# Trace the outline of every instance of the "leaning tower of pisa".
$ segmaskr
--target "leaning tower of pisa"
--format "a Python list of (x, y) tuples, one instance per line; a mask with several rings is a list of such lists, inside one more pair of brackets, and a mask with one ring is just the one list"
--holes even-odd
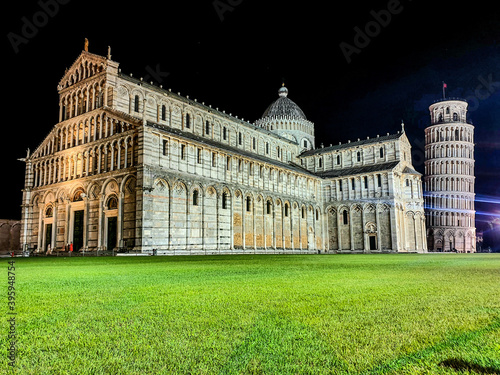
[(428, 251), (443, 251), (476, 252), (476, 238), (474, 200), (474, 127), (467, 122), (467, 102), (459, 99), (445, 99), (436, 102), (429, 107), (432, 124), (425, 129), (425, 176), (424, 180), (427, 234)]

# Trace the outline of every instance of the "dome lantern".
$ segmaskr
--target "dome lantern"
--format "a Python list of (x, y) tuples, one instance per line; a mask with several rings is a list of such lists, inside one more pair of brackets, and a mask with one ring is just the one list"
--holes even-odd
[(287, 97), (288, 93), (288, 89), (284, 86), (284, 82), (281, 88), (280, 88), (278, 92), (280, 98), (281, 97)]

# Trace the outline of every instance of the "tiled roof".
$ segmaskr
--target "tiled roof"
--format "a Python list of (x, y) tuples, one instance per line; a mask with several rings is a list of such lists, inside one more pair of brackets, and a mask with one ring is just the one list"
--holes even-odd
[(388, 163), (368, 165), (359, 167), (346, 168), (333, 170), (329, 170), (324, 172), (316, 172), (316, 175), (323, 178), (331, 178), (347, 176), (363, 174), (377, 172), (389, 171), (395, 168), (399, 163), (399, 161), (388, 162)]
[(263, 114), (262, 118), (286, 118), (284, 117), (293, 118), (298, 118), (306, 120), (306, 117), (304, 113), (296, 103), (291, 100), (287, 97), (288, 93), (288, 89), (283, 86), (278, 92), (279, 98), (270, 105)]
[(343, 143), (338, 145), (334, 145), (327, 147), (322, 148), (318, 148), (311, 150), (303, 152), (300, 156), (302, 157), (307, 156), (317, 155), (347, 148), (386, 141), (398, 139), (403, 133), (399, 132), (395, 134), (390, 134), (383, 136), (361, 140), (348, 143)]
[(315, 176), (315, 174), (293, 163), (282, 162), (253, 152), (246, 151), (240, 148), (235, 147), (210, 139), (196, 135), (192, 133), (173, 128), (148, 121), (146, 125), (164, 130), (174, 135), (177, 135), (186, 139), (189, 139), (201, 144), (205, 144), (222, 150), (233, 156), (241, 156), (250, 158), (265, 163), (274, 165), (278, 167), (285, 168), (300, 173)]
[(300, 109), (298, 105), (290, 99), (286, 97), (280, 97), (269, 106), (264, 113), (262, 118), (279, 118), (288, 116), (297, 118), (306, 119), (304, 112)]
[(411, 174), (422, 175), (422, 174), (414, 169), (407, 166), (403, 169), (403, 173)]

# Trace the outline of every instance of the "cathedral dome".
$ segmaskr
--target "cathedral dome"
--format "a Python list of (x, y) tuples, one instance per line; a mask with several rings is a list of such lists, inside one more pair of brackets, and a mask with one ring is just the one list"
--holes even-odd
[(262, 118), (277, 118), (290, 117), (295, 118), (306, 119), (304, 112), (298, 107), (299, 106), (287, 97), (288, 93), (288, 89), (284, 85), (278, 90), (279, 98), (270, 105), (263, 114)]

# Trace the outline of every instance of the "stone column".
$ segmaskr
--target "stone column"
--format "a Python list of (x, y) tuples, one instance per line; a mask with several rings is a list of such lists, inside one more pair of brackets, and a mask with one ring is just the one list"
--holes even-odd
[(114, 169), (115, 150), (115, 146), (114, 143), (112, 143), (110, 144), (111, 150), (111, 156), (110, 167), (110, 171), (113, 171)]
[(74, 116), (78, 116), (78, 99), (79, 95), (77, 94), (74, 95), (75, 100), (73, 104), (74, 106), (73, 108), (74, 112)]
[(421, 229), (423, 245), (422, 248), (423, 252), (427, 252), (427, 248), (428, 248), (427, 244), (427, 240), (425, 222), (425, 216), (422, 216), (421, 221)]
[[(129, 141), (132, 142), (132, 141), (131, 137), (130, 139), (127, 138), (125, 142), (125, 151), (124, 158), (125, 156), (124, 164), (124, 168), (128, 168), (129, 164), (128, 159), (129, 161), (129, 155), (128, 157), (129, 149)], [(133, 157), (133, 155), (131, 155), (131, 160)]]
[[(205, 213), (206, 197), (207, 193), (205, 189), (205, 191), (201, 190), (202, 195), (200, 193), (199, 202), (201, 199), (201, 225), (200, 223), (201, 231), (201, 246), (202, 250), (204, 250), (206, 255), (205, 240)], [(217, 208), (216, 206), (216, 210), (217, 212)]]
[(132, 137), (130, 141), (131, 142), (131, 146), (130, 144), (131, 150), (130, 162), (130, 166), (131, 168), (134, 164), (134, 140)]
[(336, 212), (337, 222), (337, 232), (338, 250), (342, 250), (342, 244), (341, 231), (340, 227), (341, 223), (340, 213), (337, 206)]
[(284, 208), (284, 202), (281, 202), (281, 219), (282, 223), (281, 227), (282, 233), (282, 245), (284, 252), (286, 248), (285, 243), (285, 225)]
[(56, 245), (57, 227), (58, 206), (58, 204), (56, 200), (53, 204), (53, 221), (52, 225), (51, 242), (51, 249), (54, 250)]
[(62, 122), (63, 120), (63, 108), (64, 106), (63, 101), (65, 100), (61, 100), (59, 103), (60, 108), (59, 109), (59, 122)]
[[(388, 184), (389, 196), (394, 196), (394, 177), (392, 173), (388, 173), (390, 174), (387, 174), (388, 180)], [(413, 195), (413, 192), (412, 193)]]
[(41, 250), (42, 242), (42, 238), (44, 231), (43, 224), (44, 226), (43, 219), (43, 203), (40, 203), (38, 207), (39, 211), (39, 221), (38, 230), (37, 247), (38, 251), (44, 250), (42, 248)]
[[(254, 248), (254, 252), (257, 248), (257, 244), (256, 225), (256, 213), (255, 204), (253, 204), (252, 206), (253, 218), (253, 236)], [(254, 201), (256, 204), (257, 199), (256, 197), (254, 200)]]
[(273, 242), (272, 246), (275, 252), (276, 249), (276, 235), (277, 237), (276, 231), (276, 227), (275, 222), (276, 218), (275, 213), (276, 205), (273, 199), (273, 221), (272, 219), (273, 227), (273, 236), (272, 234)]
[(101, 148), (100, 146), (97, 150), (95, 158), (96, 156), (97, 160), (97, 174), (100, 174), (101, 172), (101, 165), (102, 159), (101, 161), (102, 153)]
[[(169, 185), (168, 190), (169, 199), (168, 202), (169, 207), (168, 208), (168, 250), (172, 250), (172, 212), (173, 186)], [(174, 249), (174, 253), (175, 255), (175, 251)]]
[[(36, 187), (38, 186), (38, 182), (39, 168), (37, 165), (34, 169), (34, 175), (32, 187)], [(31, 165), (33, 165), (29, 161), (30, 169), (32, 168)]]
[(368, 252), (369, 250), (368, 245), (369, 243), (369, 239), (367, 242), (368, 235), (366, 231), (365, 230), (365, 216), (363, 207), (361, 207), (361, 230), (363, 234), (362, 236), (363, 242), (363, 246), (364, 252)]
[[(89, 217), (88, 210), (88, 196), (83, 194), (82, 193), (84, 205), (83, 232), (83, 248), (85, 252), (88, 248), (88, 221)], [(76, 249), (77, 252), (80, 249)]]
[[(83, 155), (85, 156), (85, 175), (87, 176), (89, 175), (90, 159), (90, 154), (87, 150)], [(82, 176), (83, 178), (83, 174), (82, 172)]]
[(290, 207), (289, 211), (290, 217), (290, 232), (291, 248), (293, 252), (295, 250), (294, 241), (293, 228), (294, 230), (293, 219), (293, 204), (294, 203), (290, 202)]
[(103, 103), (101, 101), (101, 93), (102, 89), (100, 85), (99, 84), (97, 91), (97, 97), (96, 104), (96, 108), (104, 106), (103, 105)]
[(190, 219), (189, 221), (190, 215), (190, 197), (192, 200), (192, 197), (189, 191), (189, 189), (186, 185), (186, 202), (185, 213), (186, 211), (185, 220), (185, 229), (186, 227), (185, 236), (185, 244), (186, 248), (189, 248), (189, 254), (191, 254), (192, 250), (191, 246), (188, 246), (190, 235), (190, 228), (191, 230), (190, 223)]
[[(263, 235), (263, 244), (264, 250), (267, 250), (266, 232), (267, 220), (267, 200), (264, 200), (263, 203), (263, 231), (262, 229)], [(274, 211), (274, 206), (273, 209)]]
[(406, 219), (405, 210), (404, 208), (400, 210), (401, 223), (402, 235), (402, 242), (401, 246), (404, 251), (408, 250), (407, 249), (407, 233)]
[(91, 105), (92, 110), (98, 108), (97, 103), (97, 92), (96, 85), (98, 84), (94, 84), (92, 87), (92, 107)]
[(229, 225), (230, 231), (230, 249), (233, 250), (234, 250), (234, 203), (235, 199), (236, 199), (234, 194), (231, 194), (231, 198), (230, 205), (231, 203), (230, 212), (230, 221)]
[(419, 251), (419, 238), (417, 234), (418, 233), (417, 228), (418, 227), (417, 218), (414, 212), (413, 216), (414, 228), (415, 246), (415, 250)]
[(298, 221), (299, 240), (299, 249), (301, 253), (302, 251), (302, 232), (301, 234), (302, 227), (301, 223), (302, 217), (302, 211), (301, 206), (299, 203), (297, 208), (298, 212), (298, 214), (297, 216), (299, 220)]
[(102, 104), (103, 106), (107, 106), (108, 104), (108, 89), (107, 91), (106, 86), (104, 86), (104, 99)]
[[(377, 250), (381, 251), (382, 250), (381, 239), (381, 230), (380, 226), (379, 209), (378, 205), (375, 205), (375, 216), (377, 232)], [(392, 225), (392, 223), (389, 224)]]
[(354, 239), (352, 225), (353, 227), (352, 218), (352, 207), (350, 207), (349, 212), (349, 228), (351, 244), (351, 250), (354, 250)]
[(98, 250), (102, 249), (103, 244), (103, 202), (104, 198), (103, 194), (99, 194), (99, 198), (98, 209), (99, 207), (98, 214), (97, 226), (98, 232), (98, 239), (97, 248)]
[(321, 214), (322, 221), (321, 226), (322, 224), (322, 235), (323, 249), (326, 253), (330, 250), (329, 245), (328, 230), (327, 225), (328, 215), (326, 211), (325, 212)]
[(89, 99), (90, 95), (88, 87), (86, 90), (86, 103), (85, 112), (88, 112), (89, 111), (90, 97)]
[(36, 181), (36, 168), (34, 173), (33, 166), (32, 162), (28, 159), (29, 155), (25, 160), (26, 164), (25, 183), (23, 191), (22, 206), (22, 229), (20, 242), (24, 251), (28, 246), (28, 235), (31, 231), (27, 229), (32, 226), (33, 207), (30, 203), (31, 199), (31, 194), (32, 188)]
[(245, 215), (247, 204), (247, 198), (242, 194), (242, 238), (242, 249), (245, 250), (246, 228), (245, 222), (246, 220), (246, 213)]
[(123, 233), (123, 229), (122, 231), (123, 225), (123, 203), (124, 193), (119, 191), (118, 195), (117, 220), (117, 244), (119, 248), (123, 248), (123, 239), (122, 241)]
[(102, 124), (104, 128), (104, 137), (106, 137), (110, 136), (109, 124), (110, 120), (107, 116), (103, 117), (103, 124)]
[(397, 251), (398, 249), (398, 241), (397, 220), (397, 209), (395, 204), (394, 206), (390, 207), (389, 206), (390, 226), (390, 237), (391, 241), (390, 248)]
[(69, 200), (66, 200), (65, 213), (64, 235), (63, 247), (67, 245), (69, 242), (70, 223), (71, 205)]
[(221, 232), (219, 216), (220, 214), (220, 206), (222, 202), (221, 196), (218, 193), (216, 189), (215, 194), (216, 205), (215, 203), (216, 209), (216, 248), (220, 253), (220, 230)]

